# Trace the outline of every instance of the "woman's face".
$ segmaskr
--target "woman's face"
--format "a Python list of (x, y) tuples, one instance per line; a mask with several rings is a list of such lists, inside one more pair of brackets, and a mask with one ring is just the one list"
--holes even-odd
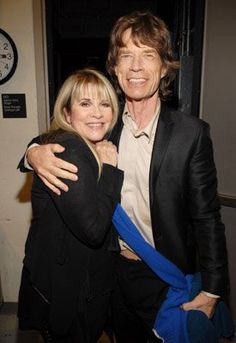
[(88, 140), (93, 143), (95, 143), (102, 140), (109, 129), (111, 125), (113, 117), (112, 105), (108, 99), (103, 99), (99, 98), (97, 92), (92, 92), (85, 89), (83, 96), (78, 100), (74, 100), (71, 106), (71, 111), (64, 110), (65, 114), (66, 121), (73, 127), (80, 136)]

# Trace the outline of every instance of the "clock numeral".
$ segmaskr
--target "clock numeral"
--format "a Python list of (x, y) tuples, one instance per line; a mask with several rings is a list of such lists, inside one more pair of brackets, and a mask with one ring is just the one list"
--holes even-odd
[(8, 49), (9, 44), (8, 43), (4, 43), (3, 45), (3, 49), (5, 50), (9, 50)]
[(17, 50), (14, 42), (11, 38), (5, 31), (0, 28), (0, 85), (1, 85), (8, 81), (13, 75), (16, 69), (18, 58)]

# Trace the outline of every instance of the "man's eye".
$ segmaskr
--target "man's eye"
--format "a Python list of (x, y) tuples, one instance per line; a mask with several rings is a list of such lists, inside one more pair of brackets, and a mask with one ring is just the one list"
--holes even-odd
[(145, 54), (146, 57), (150, 59), (156, 58), (154, 57), (156, 56), (152, 53), (149, 53)]
[(124, 53), (120, 55), (120, 58), (124, 59), (129, 57), (132, 55), (128, 53)]

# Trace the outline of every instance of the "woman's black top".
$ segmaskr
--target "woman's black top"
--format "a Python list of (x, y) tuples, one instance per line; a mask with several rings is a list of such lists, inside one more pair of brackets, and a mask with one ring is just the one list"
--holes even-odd
[[(123, 180), (123, 172), (109, 164), (103, 164), (101, 175), (98, 175), (98, 164), (91, 150), (81, 138), (73, 133), (63, 132), (56, 136), (53, 143), (58, 143), (65, 147), (65, 151), (57, 156), (78, 166), (78, 181), (62, 180), (70, 187), (68, 192), (62, 192), (60, 196), (53, 193), (50, 189), (46, 187), (37, 174), (34, 174), (32, 188), (32, 201), (33, 217), (25, 248), (24, 266), (29, 273), (30, 282), (50, 307), (50, 321), (56, 333), (66, 331), (74, 317), (80, 301), (80, 306), (84, 299), (89, 300), (98, 295), (103, 294), (112, 290), (114, 280), (113, 273), (113, 257), (109, 247), (111, 240), (111, 220), (113, 212), (120, 198), (120, 193)], [(21, 296), (19, 300), (20, 314), (24, 313), (28, 305), (27, 297)], [(22, 284), (20, 293), (24, 294), (24, 288)]]

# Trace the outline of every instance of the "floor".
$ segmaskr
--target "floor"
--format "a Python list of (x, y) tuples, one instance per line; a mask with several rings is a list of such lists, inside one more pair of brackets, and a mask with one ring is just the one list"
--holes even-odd
[[(44, 343), (40, 336), (36, 331), (22, 331), (18, 330), (18, 323), (16, 314), (17, 310), (17, 303), (6, 303), (1, 306), (0, 311), (0, 343)], [(110, 343), (110, 341), (104, 333), (97, 343)]]
[[(0, 311), (0, 343), (43, 343), (42, 339), (37, 332), (33, 331), (19, 331), (18, 328), (17, 315), (16, 317), (17, 305), (14, 303), (6, 303), (1, 306)], [(110, 343), (110, 341), (104, 333), (97, 343)], [(220, 343), (231, 343), (227, 340), (221, 340)], [(232, 342), (236, 342), (236, 338), (235, 340)]]

